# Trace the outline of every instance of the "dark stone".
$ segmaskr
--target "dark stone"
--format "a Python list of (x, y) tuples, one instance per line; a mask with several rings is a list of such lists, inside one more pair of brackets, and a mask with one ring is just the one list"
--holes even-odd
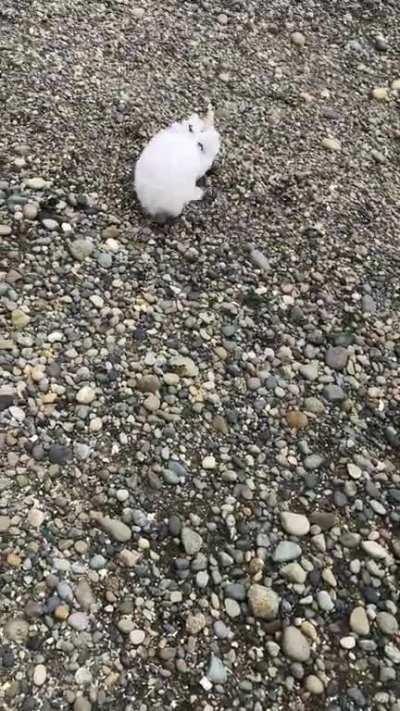
[(311, 523), (317, 525), (324, 531), (328, 530), (334, 526), (336, 522), (337, 518), (335, 513), (329, 512), (318, 511), (311, 514), (310, 519)]
[(7, 409), (11, 406), (13, 405), (14, 399), (13, 395), (7, 394), (0, 394), (0, 412), (1, 412)]
[(367, 587), (362, 588), (362, 593), (366, 601), (367, 602), (371, 604), (376, 604), (378, 603), (380, 599), (380, 595), (378, 591), (374, 588), (369, 586), (365, 586)]
[(342, 491), (336, 490), (334, 493), (334, 502), (337, 507), (341, 508), (345, 507), (348, 503), (348, 501), (347, 497)]
[(353, 687), (347, 691), (347, 694), (352, 701), (357, 705), (355, 706), (364, 707), (367, 705), (367, 701), (364, 695), (360, 689), (356, 687)]
[(179, 516), (175, 515), (173, 515), (169, 518), (168, 522), (168, 526), (169, 530), (172, 536), (179, 536), (180, 533), (182, 528), (182, 522)]
[(72, 460), (72, 452), (70, 448), (63, 445), (58, 445), (56, 444), (51, 446), (48, 452), (48, 456), (51, 463), (61, 465), (61, 466), (66, 464)]
[(394, 504), (400, 504), (400, 489), (397, 489), (393, 488), (388, 490), (388, 501), (389, 501)]

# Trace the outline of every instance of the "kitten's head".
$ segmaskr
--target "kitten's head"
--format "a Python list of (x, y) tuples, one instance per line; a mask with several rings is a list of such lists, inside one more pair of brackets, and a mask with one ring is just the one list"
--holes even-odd
[(183, 128), (196, 137), (200, 134), (213, 128), (214, 126), (214, 112), (210, 104), (207, 113), (203, 119), (196, 113), (191, 114), (188, 118), (183, 120), (182, 123)]

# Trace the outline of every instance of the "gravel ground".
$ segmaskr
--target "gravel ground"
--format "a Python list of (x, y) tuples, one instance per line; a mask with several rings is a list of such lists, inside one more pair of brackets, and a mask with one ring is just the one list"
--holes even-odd
[[(136, 6), (129, 0), (1, 0), (0, 17), (0, 708), (9, 711), (163, 711), (167, 709), (202, 711), (400, 710), (399, 560), (400, 556), (400, 281), (399, 277), (400, 137), (400, 10), (397, 0), (231, 0), (147, 0)], [(214, 101), (225, 150), (207, 181), (207, 196), (170, 227), (155, 227), (140, 213), (132, 192), (132, 165), (145, 141), (161, 126), (207, 104)]]

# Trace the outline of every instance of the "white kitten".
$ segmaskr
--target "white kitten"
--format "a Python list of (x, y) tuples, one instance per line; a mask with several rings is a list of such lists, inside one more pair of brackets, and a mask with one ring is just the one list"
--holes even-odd
[(145, 147), (137, 162), (135, 169), (135, 189), (139, 200), (144, 210), (152, 216), (159, 220), (178, 217), (188, 202), (202, 199), (204, 191), (196, 185), (196, 181), (206, 173), (211, 167), (220, 147), (220, 137), (214, 126), (214, 115), (210, 106), (206, 118), (202, 119), (196, 114), (181, 122), (176, 122), (156, 134)]

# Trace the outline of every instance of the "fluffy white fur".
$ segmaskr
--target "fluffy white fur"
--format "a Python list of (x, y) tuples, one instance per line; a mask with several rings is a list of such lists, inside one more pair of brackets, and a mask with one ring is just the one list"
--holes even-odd
[(135, 190), (143, 209), (152, 216), (161, 221), (179, 216), (188, 202), (202, 199), (204, 191), (196, 185), (197, 180), (210, 169), (219, 150), (220, 144), (219, 134), (214, 126), (212, 108), (203, 120), (196, 114), (181, 122), (176, 122), (156, 134), (145, 147), (137, 162), (135, 169)]

